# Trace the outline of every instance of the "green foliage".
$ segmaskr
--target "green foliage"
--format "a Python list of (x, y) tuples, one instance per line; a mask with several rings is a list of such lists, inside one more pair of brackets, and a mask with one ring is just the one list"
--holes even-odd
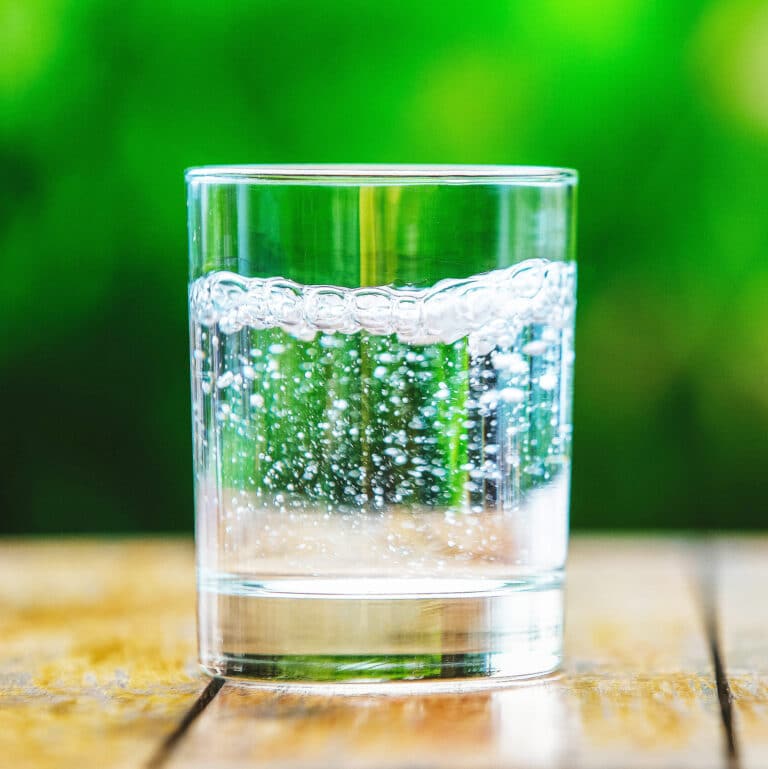
[(573, 518), (575, 526), (762, 526), (768, 462), (768, 215), (764, 185), (768, 170), (768, 76), (759, 54), (768, 48), (768, 13), (754, 0), (682, 0), (676, 3), (482, 0), (473, 4), (447, 2), (208, 2), (115, 4), (102, 0), (5, 0), (0, 6), (0, 258), (0, 391), (3, 395), (2, 532), (191, 529), (192, 516), (186, 330), (186, 235), (182, 170), (191, 165), (228, 162), (367, 161), (543, 163), (576, 167), (581, 173)]

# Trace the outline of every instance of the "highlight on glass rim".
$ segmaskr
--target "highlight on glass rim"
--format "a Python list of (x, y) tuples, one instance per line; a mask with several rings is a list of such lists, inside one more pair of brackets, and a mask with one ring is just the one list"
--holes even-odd
[(680, 767), (747, 769), (768, 765), (768, 609), (760, 588), (768, 578), (765, 502), (768, 492), (768, 201), (768, 8), (764, 0), (459, 2), (371, 3), (350, 0), (171, 4), (67, 0), (4, 0), (0, 5), (0, 392), (3, 396), (0, 502), (0, 754), (15, 769), (242, 767), (497, 769)]

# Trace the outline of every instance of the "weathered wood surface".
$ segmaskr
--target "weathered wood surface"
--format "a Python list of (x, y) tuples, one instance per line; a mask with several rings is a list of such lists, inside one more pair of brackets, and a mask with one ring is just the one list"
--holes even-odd
[(194, 585), (192, 544), (178, 541), (127, 541), (31, 542), (7, 541), (0, 543), (0, 766), (48, 769), (140, 767), (164, 736), (175, 727), (204, 684), (197, 676), (195, 660)]
[[(467, 693), (330, 696), (321, 692), (299, 694), (224, 686), (169, 751), (160, 749), (164, 739), (178, 726), (207, 682), (197, 677), (194, 659), (194, 581), (191, 543), (173, 541), (0, 543), (0, 765), (19, 767), (143, 767), (154, 753), (170, 769), (193, 767), (316, 767), (388, 769), (503, 767), (726, 767), (724, 734), (709, 646), (696, 589), (697, 548), (669, 539), (576, 538), (569, 567), (566, 670), (560, 677), (535, 684)], [(768, 616), (748, 610), (761, 591), (755, 584), (745, 593), (755, 573), (743, 558), (734, 572), (728, 550), (718, 600), (726, 658), (734, 673), (732, 685), (738, 708), (738, 725), (754, 746), (754, 767), (765, 754), (766, 658), (762, 653)], [(728, 610), (729, 591), (739, 591), (744, 611)], [(751, 557), (757, 570), (759, 547)]]
[(717, 564), (716, 608), (723, 662), (733, 700), (734, 729), (740, 755), (740, 765), (746, 769), (763, 769), (768, 766), (768, 537), (740, 537), (720, 540), (712, 550), (712, 562)]

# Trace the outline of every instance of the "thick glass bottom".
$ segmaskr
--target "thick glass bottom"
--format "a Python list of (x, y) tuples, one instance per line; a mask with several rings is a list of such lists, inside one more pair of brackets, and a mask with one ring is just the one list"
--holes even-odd
[(558, 668), (562, 658), (563, 576), (558, 572), (509, 580), (425, 578), (407, 579), (279, 579), (255, 581), (227, 574), (203, 581), (200, 587), (200, 652), (202, 668), (213, 675), (275, 683), (375, 683), (388, 681), (514, 679), (546, 674)]

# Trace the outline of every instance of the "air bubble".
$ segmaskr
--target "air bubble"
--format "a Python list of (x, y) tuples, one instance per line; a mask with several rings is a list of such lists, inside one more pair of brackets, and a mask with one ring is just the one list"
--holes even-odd
[(557, 376), (552, 373), (547, 373), (542, 375), (539, 379), (539, 384), (540, 388), (546, 391), (550, 391), (555, 389), (557, 385)]
[(217, 378), (216, 385), (219, 389), (224, 389), (230, 386), (234, 381), (234, 375), (231, 371), (227, 371)]
[(438, 386), (439, 388), (434, 396), (436, 399), (443, 400), (447, 399), (450, 395), (450, 391), (445, 383), (441, 382)]
[(499, 393), (499, 398), (506, 403), (521, 403), (525, 398), (525, 392), (519, 388), (505, 387)]
[(511, 352), (495, 352), (492, 356), (492, 362), (495, 369), (514, 375), (523, 375), (529, 373), (529, 365), (520, 354)]
[(532, 356), (537, 356), (542, 354), (546, 351), (548, 346), (546, 342), (539, 340), (530, 342), (523, 346), (522, 351), (525, 355)]

